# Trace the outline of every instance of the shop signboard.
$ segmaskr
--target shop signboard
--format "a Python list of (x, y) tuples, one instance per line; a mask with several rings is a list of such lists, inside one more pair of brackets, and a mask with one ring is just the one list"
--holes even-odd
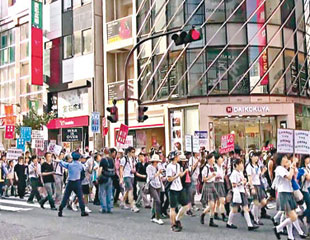
[(6, 156), (7, 160), (17, 160), (18, 158), (22, 156), (23, 152), (21, 149), (13, 148), (9, 149), (8, 148), (7, 154)]
[(58, 94), (58, 115), (59, 117), (70, 118), (74, 117), (81, 116), (89, 115), (88, 100), (88, 89), (86, 88), (79, 88), (81, 89), (76, 89), (68, 91), (60, 92)]
[(24, 138), (20, 138), (16, 140), (17, 142), (17, 149), (21, 149), (24, 153), (25, 151), (25, 144), (26, 142)]
[(235, 135), (233, 134), (226, 134), (228, 135), (223, 135), (221, 138), (221, 148), (219, 149), (220, 153), (220, 154), (224, 154), (234, 150)]
[(277, 152), (280, 153), (294, 153), (294, 130), (288, 129), (278, 129), (277, 136)]
[(132, 38), (132, 16), (128, 16), (130, 17), (127, 17), (110, 22), (107, 23), (107, 38), (108, 44), (117, 42), (128, 39)]
[(33, 0), (31, 2), (31, 28), (30, 26), (31, 32), (31, 79), (32, 85), (37, 85), (42, 86), (43, 84), (43, 41), (42, 18), (42, 2)]
[(82, 142), (83, 138), (83, 129), (81, 128), (65, 128), (63, 129), (62, 130), (62, 142)]
[(179, 110), (175, 110), (177, 111), (171, 111), (170, 115), (171, 133), (171, 149), (175, 150), (182, 151), (183, 147), (182, 148), (183, 137), (183, 133), (182, 129), (183, 123), (183, 112)]
[(198, 136), (199, 138), (199, 147), (206, 147), (207, 149), (208, 145), (208, 131), (195, 131), (194, 136)]
[(93, 133), (100, 133), (100, 112), (92, 112), (91, 119), (91, 129)]
[(14, 138), (15, 126), (13, 125), (6, 125), (5, 132), (5, 138), (8, 139), (12, 139)]
[(294, 135), (294, 145), (295, 153), (298, 154), (306, 154), (306, 155), (310, 154), (310, 133), (309, 131), (295, 130)]
[(21, 138), (26, 139), (24, 140), (28, 142), (31, 141), (31, 136), (32, 128), (30, 127), (21, 127), (20, 133), (21, 131)]
[(117, 142), (123, 144), (125, 144), (128, 133), (129, 128), (128, 127), (127, 125), (121, 124), (120, 129), (117, 136), (116, 141)]

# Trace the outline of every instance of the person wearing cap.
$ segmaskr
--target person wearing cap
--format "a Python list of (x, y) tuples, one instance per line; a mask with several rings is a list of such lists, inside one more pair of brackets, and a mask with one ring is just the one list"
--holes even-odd
[(165, 223), (160, 219), (161, 213), (161, 208), (160, 191), (162, 186), (161, 179), (161, 175), (163, 171), (163, 169), (159, 169), (157, 164), (161, 162), (159, 155), (155, 154), (154, 153), (150, 161), (149, 159), (149, 164), (146, 169), (147, 179), (147, 183), (149, 187), (149, 191), (150, 195), (153, 200), (153, 205), (155, 205), (155, 215), (153, 216), (152, 217), (151, 221), (160, 225), (162, 225)]
[(138, 162), (136, 165), (136, 177), (138, 188), (138, 197), (136, 203), (138, 206), (141, 205), (141, 201), (143, 200), (144, 207), (146, 208), (150, 208), (150, 204), (147, 198), (147, 196), (142, 189), (143, 189), (145, 184), (146, 184), (147, 176), (146, 169), (148, 165), (145, 161), (145, 154), (141, 152), (138, 155)]
[(246, 172), (247, 174), (250, 187), (250, 193), (254, 200), (253, 203), (254, 203), (253, 207), (251, 211), (254, 217), (254, 223), (258, 225), (262, 225), (262, 224), (259, 219), (260, 210), (266, 205), (266, 195), (261, 184), (261, 178), (267, 170), (267, 168), (265, 167), (261, 169), (258, 163), (261, 152), (253, 151), (252, 150), (249, 154), (249, 162), (246, 168)]
[(93, 161), (90, 157), (86, 155), (82, 155), (81, 158), (81, 163), (84, 165), (85, 175), (84, 179), (81, 181), (82, 189), (82, 190), (84, 197), (85, 210), (87, 213), (91, 213), (91, 211), (88, 207), (87, 205), (89, 201), (90, 187), (90, 179), (92, 171), (92, 165), (93, 165), (92, 161)]
[(188, 208), (188, 212), (187, 210), (186, 215), (194, 217), (195, 215), (191, 210), (191, 202), (192, 188), (191, 190), (192, 182), (190, 174), (190, 171), (188, 163), (188, 159), (192, 153), (186, 152), (185, 155), (180, 155), (181, 172), (185, 172), (186, 168), (188, 171), (187, 170), (185, 174), (181, 179), (182, 184), (183, 188), (183, 191), (185, 191), (185, 195), (187, 196)]
[[(179, 158), (179, 152), (175, 151), (170, 152), (168, 157), (171, 162), (167, 167), (166, 174), (168, 180), (171, 184), (169, 192), (170, 206), (170, 213), (171, 231), (178, 232), (182, 231), (182, 226), (180, 221), (183, 216), (188, 209), (188, 205), (186, 193), (183, 188), (181, 181), (181, 177), (185, 175), (188, 169), (182, 172), (179, 163), (180, 159)], [(179, 210), (177, 215), (176, 213), (176, 209), (180, 203), (181, 207), (182, 206)]]
[(61, 217), (63, 216), (63, 210), (72, 192), (72, 191), (77, 195), (81, 212), (81, 216), (88, 216), (88, 213), (85, 212), (85, 205), (83, 200), (83, 196), (81, 186), (81, 179), (82, 171), (84, 171), (84, 167), (79, 161), (80, 157), (81, 157), (79, 153), (77, 152), (73, 152), (72, 155), (73, 162), (69, 163), (62, 160), (60, 162), (63, 167), (67, 169), (68, 169), (68, 179), (67, 177), (68, 182), (66, 186), (65, 192), (60, 207), (59, 205), (59, 209), (58, 216)]

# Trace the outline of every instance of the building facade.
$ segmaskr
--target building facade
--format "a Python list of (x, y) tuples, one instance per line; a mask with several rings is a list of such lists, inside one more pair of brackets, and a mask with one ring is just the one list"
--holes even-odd
[[(42, 22), (40, 16), (40, 11), (35, 11), (32, 5), (32, 1), (27, 1), (27, 5), (24, 1), (18, 0), (10, 1), (4, 0), (0, 0), (0, 7), (0, 89), (0, 142), (6, 146), (15, 145), (15, 141), (10, 142), (4, 138), (5, 132), (4, 122), (3, 120), (5, 116), (4, 107), (12, 104), (14, 107), (14, 113), (17, 122), (22, 121), (22, 116), (28, 112), (30, 108), (35, 108), (39, 113), (43, 113), (44, 100), (46, 97), (46, 85), (44, 84), (42, 75), (38, 77), (31, 69), (37, 69), (37, 65), (43, 60), (39, 57), (37, 62), (34, 61), (32, 47), (34, 44), (33, 40), (38, 40), (39, 45), (42, 41), (39, 35), (34, 35), (33, 28), (40, 32)], [(31, 17), (38, 13), (38, 23)]]
[[(150, 119), (143, 123), (154, 129), (152, 125), (161, 124), (166, 141), (158, 143), (168, 149), (179, 148), (184, 149), (186, 135), (202, 134), (206, 138), (202, 142), (209, 151), (221, 146), (221, 136), (231, 133), (235, 134), (237, 145), (242, 149), (261, 148), (265, 145), (270, 144), (276, 145), (277, 128), (309, 129), (309, 69), (309, 2), (301, 0), (229, 0), (225, 1), (215, 0), (139, 0), (131, 2), (132, 10), (132, 31), (133, 37), (130, 44), (149, 36), (178, 29), (188, 31), (194, 26), (203, 32), (202, 40), (179, 46), (174, 45), (171, 34), (144, 43), (136, 53), (131, 70), (131, 75), (137, 83), (138, 97), (144, 105), (152, 106), (153, 111), (147, 111)], [(105, 50), (106, 60), (117, 51), (126, 52), (122, 46), (115, 46), (111, 51)], [(113, 5), (117, 10), (106, 10), (110, 13), (126, 13), (116, 0)], [(135, 121), (135, 116), (131, 113), (130, 126), (137, 126), (137, 132), (139, 128)], [(134, 136), (134, 144), (139, 147), (139, 139), (143, 136), (139, 132), (139, 136)], [(107, 81), (114, 82), (114, 79), (107, 77)], [(116, 68), (108, 68), (114, 73)], [(116, 18), (105, 18), (110, 21)], [(124, 16), (116, 15), (119, 19)], [(114, 1), (106, 1), (107, 4)], [(132, 113), (136, 110), (132, 108)]]
[(102, 135), (91, 132), (90, 121), (92, 112), (99, 112), (103, 117), (103, 63), (102, 6), (101, 1), (81, 0), (51, 0), (45, 2), (43, 7), (44, 45), (44, 78), (48, 86), (48, 94), (47, 98), (48, 110), (55, 112), (57, 118), (52, 120), (48, 125), (49, 133), (49, 140), (53, 140), (65, 148), (72, 149), (80, 148), (99, 149), (103, 146)]

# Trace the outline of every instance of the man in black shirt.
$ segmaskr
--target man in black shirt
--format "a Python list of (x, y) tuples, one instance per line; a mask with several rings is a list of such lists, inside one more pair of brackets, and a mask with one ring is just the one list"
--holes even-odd
[(18, 160), (18, 164), (15, 165), (14, 170), (15, 174), (15, 178), (18, 183), (18, 194), (21, 199), (23, 199), (25, 194), (26, 182), (26, 166), (24, 165), (24, 161), (23, 157), (19, 157)]
[(47, 192), (47, 197), (43, 198), (40, 202), (40, 206), (44, 209), (44, 205), (46, 201), (49, 201), (50, 206), (52, 210), (57, 210), (52, 196), (53, 196), (53, 192), (55, 188), (55, 184), (54, 175), (55, 173), (52, 161), (52, 157), (51, 153), (48, 152), (45, 154), (46, 162), (43, 163), (41, 167), (41, 171), (43, 179), (43, 183), (45, 188)]
[(148, 165), (145, 161), (145, 156), (141, 151), (138, 156), (138, 162), (136, 165), (136, 177), (138, 188), (138, 197), (136, 203), (139, 206), (141, 206), (141, 201), (143, 198), (143, 203), (145, 208), (151, 208), (150, 205), (149, 200), (148, 202), (147, 196), (142, 190), (144, 186), (146, 183), (147, 176), (146, 171), (146, 169)]
[(115, 175), (115, 170), (114, 161), (116, 157), (117, 153), (116, 149), (112, 148), (109, 151), (109, 156), (102, 159), (100, 163), (99, 170), (98, 178), (99, 188), (99, 196), (100, 204), (102, 209), (101, 210), (102, 213), (111, 213), (113, 205), (112, 196), (113, 178)]

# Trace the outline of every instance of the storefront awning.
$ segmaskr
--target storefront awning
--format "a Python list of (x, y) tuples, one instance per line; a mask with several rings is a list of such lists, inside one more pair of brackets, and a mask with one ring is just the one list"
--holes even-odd
[(88, 126), (89, 122), (89, 116), (79, 116), (81, 117), (63, 118), (59, 118), (51, 120), (47, 125), (47, 128), (50, 129), (70, 128), (75, 127), (79, 127)]

